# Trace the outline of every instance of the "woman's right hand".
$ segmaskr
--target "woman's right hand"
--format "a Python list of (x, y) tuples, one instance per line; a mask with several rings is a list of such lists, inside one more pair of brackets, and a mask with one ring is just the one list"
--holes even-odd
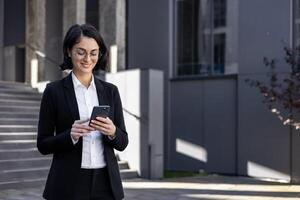
[(79, 138), (89, 133), (90, 132), (95, 130), (95, 129), (89, 126), (88, 123), (89, 120), (76, 120), (73, 124), (71, 130), (71, 135), (73, 142), (76, 142), (80, 139)]

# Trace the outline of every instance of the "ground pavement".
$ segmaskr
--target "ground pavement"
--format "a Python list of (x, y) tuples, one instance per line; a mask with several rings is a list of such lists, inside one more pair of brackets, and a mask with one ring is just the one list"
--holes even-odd
[[(239, 177), (231, 177), (212, 175), (207, 176), (199, 176), (180, 178), (165, 179), (156, 181), (152, 181), (141, 179), (127, 180), (122, 182), (125, 190), (125, 200), (300, 200), (300, 185), (292, 185), (284, 183), (266, 181), (262, 181), (254, 179)], [(39, 187), (40, 188), (13, 189), (0, 191), (0, 200), (42, 200), (41, 195), (43, 188)]]

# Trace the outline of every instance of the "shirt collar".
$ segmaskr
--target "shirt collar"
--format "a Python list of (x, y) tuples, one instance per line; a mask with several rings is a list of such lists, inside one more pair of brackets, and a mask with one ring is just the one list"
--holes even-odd
[[(75, 88), (81, 87), (85, 87), (78, 79), (72, 71), (72, 79), (74, 87)], [(94, 75), (92, 75), (92, 78), (89, 88), (92, 87), (94, 89), (96, 89), (94, 78)]]
[(92, 75), (92, 78), (90, 86), (91, 87), (94, 89), (96, 89), (96, 87), (94, 79), (94, 75)]

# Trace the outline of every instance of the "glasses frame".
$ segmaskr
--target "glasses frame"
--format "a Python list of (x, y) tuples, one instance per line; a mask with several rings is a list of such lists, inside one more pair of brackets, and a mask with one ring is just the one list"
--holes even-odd
[[(74, 48), (74, 55), (80, 59), (86, 59), (88, 55), (92, 61), (93, 60), (100, 59), (102, 57), (102, 53), (101, 53), (100, 49), (94, 49), (89, 52), (89, 53), (85, 50), (87, 49), (80, 48), (76, 48), (75, 50)], [(99, 51), (97, 53), (93, 53), (93, 51), (97, 51), (95, 50)]]

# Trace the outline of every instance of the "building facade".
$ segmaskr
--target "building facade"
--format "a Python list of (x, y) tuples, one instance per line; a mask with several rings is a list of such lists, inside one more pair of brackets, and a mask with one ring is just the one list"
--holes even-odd
[(163, 70), (165, 79), (165, 169), (174, 170), (188, 170), (195, 171), (202, 169), (208, 172), (280, 179), (299, 182), (299, 131), (291, 130), (288, 126), (284, 126), (275, 115), (270, 112), (262, 102), (263, 98), (257, 89), (250, 86), (244, 82), (247, 78), (268, 81), (267, 70), (263, 63), (263, 57), (274, 58), (278, 60), (277, 67), (282, 74), (290, 70), (284, 61), (284, 46), (293, 46), (298, 39), (294, 39), (294, 35), (298, 34), (296, 26), (299, 7), (297, 1), (268, 0), (264, 1), (256, 0), (252, 1), (242, 0), (170, 0), (162, 1), (128, 0), (127, 11), (128, 15), (127, 46), (127, 58), (128, 68), (153, 68)]
[(138, 68), (163, 70), (164, 77), (164, 170), (186, 170), (193, 171), (204, 170), (210, 173), (216, 173), (280, 179), (300, 182), (300, 133), (282, 124), (266, 107), (262, 102), (262, 97), (256, 88), (250, 87), (244, 81), (249, 78), (267, 81), (267, 70), (262, 63), (263, 57), (278, 58), (278, 68), (283, 74), (289, 71), (284, 59), (283, 47), (299, 45), (299, 17), (300, 9), (298, 0), (186, 0), (129, 0), (125, 1), (109, 0), (75, 0), (71, 1), (47, 0), (1, 0), (0, 7), (0, 80), (30, 82), (31, 75), (30, 62), (34, 57), (39, 60), (39, 81), (59, 79), (61, 75), (57, 64), (61, 62), (62, 56), (61, 50), (63, 36), (67, 27), (74, 23), (91, 23), (98, 28), (112, 51), (117, 47), (117, 70)]

